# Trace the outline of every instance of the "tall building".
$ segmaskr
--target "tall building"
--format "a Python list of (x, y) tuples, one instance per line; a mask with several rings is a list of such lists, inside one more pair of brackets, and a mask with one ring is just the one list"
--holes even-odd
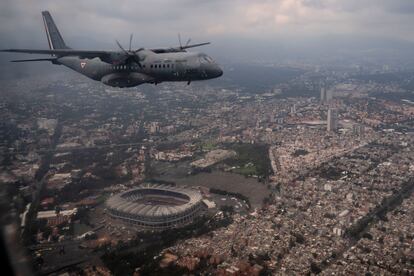
[(321, 103), (322, 103), (326, 102), (327, 98), (326, 97), (326, 87), (324, 86), (321, 87), (320, 95), (320, 99)]
[(149, 128), (149, 132), (150, 134), (154, 134), (159, 132), (160, 128), (159, 122), (151, 122)]
[(360, 124), (356, 124), (354, 125), (353, 126), (353, 133), (354, 135), (363, 136), (365, 131), (365, 129), (364, 125)]
[(329, 108), (328, 111), (327, 126), (327, 130), (330, 131), (335, 131), (337, 129), (338, 125), (337, 110), (333, 108)]
[(293, 104), (292, 108), (291, 106), (291, 114), (295, 114), (296, 112), (296, 104)]
[(330, 103), (329, 102), (333, 99), (333, 92), (330, 88), (329, 90), (326, 90), (326, 102)]
[(333, 98), (333, 90), (331, 89), (327, 89), (324, 85), (322, 88), (321, 86), (320, 97), (320, 102), (323, 103), (329, 103)]

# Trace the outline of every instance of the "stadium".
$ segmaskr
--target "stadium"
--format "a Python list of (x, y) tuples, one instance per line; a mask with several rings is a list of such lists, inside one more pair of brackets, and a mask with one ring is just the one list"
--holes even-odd
[(147, 229), (156, 230), (160, 230), (178, 227), (189, 223), (197, 216), (203, 207), (201, 193), (196, 189), (174, 186), (147, 184), (142, 186), (120, 193), (108, 199), (106, 203), (108, 212), (110, 216)]

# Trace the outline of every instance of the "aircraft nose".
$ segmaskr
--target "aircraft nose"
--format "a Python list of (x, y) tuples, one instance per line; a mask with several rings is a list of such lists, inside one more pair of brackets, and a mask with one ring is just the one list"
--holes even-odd
[(217, 67), (217, 77), (219, 77), (223, 75), (223, 71), (218, 65)]
[(217, 78), (223, 75), (223, 71), (219, 66), (215, 64), (211, 64), (206, 71), (209, 78)]

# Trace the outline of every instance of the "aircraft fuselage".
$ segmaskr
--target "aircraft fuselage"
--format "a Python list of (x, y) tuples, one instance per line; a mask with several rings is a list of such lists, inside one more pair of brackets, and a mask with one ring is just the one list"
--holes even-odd
[(42, 16), (45, 28), (49, 50), (39, 49), (8, 49), (0, 50), (0, 52), (9, 52), (35, 54), (44, 54), (51, 55), (50, 57), (42, 58), (14, 60), (11, 62), (29, 62), (46, 61), (65, 66), (94, 80), (100, 81), (107, 85), (117, 87), (131, 87), (146, 83), (151, 83), (155, 84), (167, 81), (186, 81), (189, 85), (191, 81), (204, 80), (220, 77), (223, 73), (221, 69), (210, 57), (203, 53), (186, 52), (187, 49), (198, 47), (210, 44), (209, 42), (194, 44), (190, 44), (191, 38), (183, 46), (179, 35), (180, 47), (173, 47), (150, 49), (140, 48), (136, 50), (132, 50), (132, 33), (130, 37), (129, 49), (127, 50), (116, 40), (120, 50), (116, 51), (86, 50), (78, 50), (68, 47), (64, 41), (51, 15), (48, 11), (43, 11)]
[(84, 59), (72, 56), (60, 57), (53, 63), (64, 65), (94, 80), (101, 81), (107, 85), (118, 87), (131, 87), (139, 85), (143, 83), (158, 83), (166, 81), (184, 81), (188, 82), (216, 78), (222, 76), (222, 71), (218, 65), (208, 56), (202, 53), (187, 52), (167, 53), (154, 53), (149, 50), (143, 50), (142, 55), (146, 58), (138, 64), (134, 62), (126, 64), (110, 64), (102, 61), (98, 58), (88, 59)]

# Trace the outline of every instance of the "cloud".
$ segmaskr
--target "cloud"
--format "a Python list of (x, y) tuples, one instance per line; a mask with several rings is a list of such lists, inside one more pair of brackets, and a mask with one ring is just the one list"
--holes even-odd
[(114, 40), (118, 39), (125, 44), (130, 33), (134, 33), (134, 44), (138, 47), (172, 46), (177, 44), (177, 33), (180, 32), (184, 40), (190, 36), (194, 42), (209, 40), (215, 43), (211, 46), (229, 44), (241, 47), (261, 42), (268, 42), (270, 47), (277, 45), (292, 45), (299, 42), (314, 41), (324, 37), (349, 38), (381, 38), (385, 40), (400, 40), (414, 42), (414, 15), (414, 1), (410, 0), (212, 0), (208, 1), (190, 0), (158, 0), (148, 1), (126, 0), (39, 0), (35, 1), (25, 0), (2, 0), (0, 4), (0, 47), (26, 47), (43, 48), (47, 47), (40, 12), (47, 9), (51, 12), (68, 45), (79, 48), (98, 48), (102, 49), (115, 48)]
[[(0, 3), (0, 29), (3, 33), (7, 31), (12, 32), (11, 26), (29, 29), (36, 27), (35, 22), (39, 20), (39, 14), (42, 9), (49, 9), (65, 29), (71, 30), (70, 34), (81, 31), (93, 31), (98, 34), (120, 33), (124, 35), (134, 29), (144, 34), (154, 32), (164, 34), (183, 29), (193, 34), (215, 29), (219, 26), (224, 26), (227, 33), (235, 34), (242, 34), (260, 30), (267, 34), (277, 34), (281, 30), (280, 26), (289, 27), (289, 31), (294, 31), (299, 34), (314, 34), (347, 30), (351, 25), (354, 32), (363, 31), (379, 33), (375, 25), (379, 27), (391, 23), (395, 25), (401, 23), (399, 27), (405, 33), (409, 27), (407, 21), (414, 23), (414, 19), (410, 16), (414, 11), (414, 2), (410, 0), (268, 0), (236, 0), (208, 1), (186, 0), (170, 1), (164, 0), (144, 1), (122, 0), (118, 1), (102, 0), (74, 0), (70, 1), (54, 0), (40, 0), (36, 1), (22, 0), (5, 0)], [(366, 21), (372, 22), (367, 30)]]

